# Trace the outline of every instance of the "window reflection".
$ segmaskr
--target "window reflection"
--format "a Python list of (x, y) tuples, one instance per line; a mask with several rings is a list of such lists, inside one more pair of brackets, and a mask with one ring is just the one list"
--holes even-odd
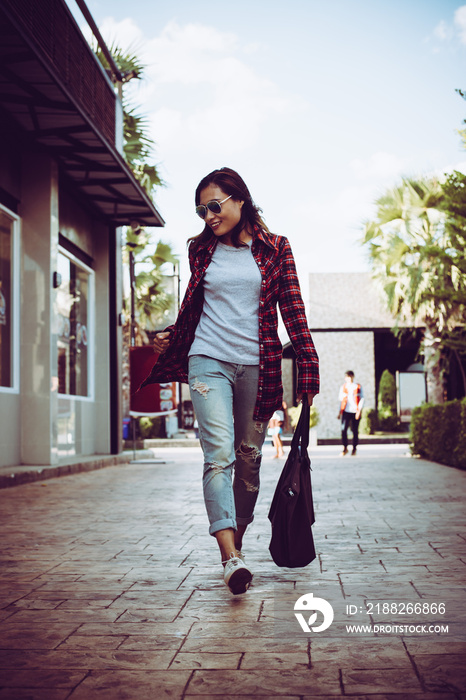
[(7, 387), (13, 387), (12, 366), (12, 329), (13, 297), (12, 272), (12, 252), (13, 232), (14, 220), (0, 209), (0, 386)]
[(58, 272), (61, 277), (61, 283), (57, 291), (58, 352), (58, 390), (60, 394), (83, 396), (89, 395), (88, 364), (89, 273), (60, 251), (58, 255)]

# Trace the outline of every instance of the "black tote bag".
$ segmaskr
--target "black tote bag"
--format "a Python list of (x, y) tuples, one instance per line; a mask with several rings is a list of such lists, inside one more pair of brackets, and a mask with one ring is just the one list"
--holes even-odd
[(268, 516), (272, 526), (272, 535), (269, 549), (276, 566), (294, 568), (307, 566), (316, 556), (311, 526), (315, 523), (310, 474), (311, 469), (309, 456), (307, 450), (309, 442), (309, 429), (310, 409), (306, 395), (304, 395), (300, 418), (292, 440), (291, 449), (279, 479), (273, 498)]

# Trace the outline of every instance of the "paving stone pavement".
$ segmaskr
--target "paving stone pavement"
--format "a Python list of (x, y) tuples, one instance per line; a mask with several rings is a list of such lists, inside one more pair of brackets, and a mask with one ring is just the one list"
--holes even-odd
[[(465, 659), (465, 618), (466, 526), (464, 520), (465, 472), (409, 457), (406, 445), (361, 446), (357, 457), (338, 458), (338, 447), (319, 447), (311, 450), (316, 518), (314, 533), (318, 558), (304, 569), (278, 569), (270, 558), (268, 509), (283, 460), (273, 460), (272, 448), (267, 444), (262, 469), (262, 484), (255, 519), (244, 540), (247, 560), (255, 574), (252, 587), (244, 596), (232, 596), (224, 585), (215, 542), (208, 534), (200, 483), (202, 457), (199, 448), (158, 449), (158, 463), (130, 464), (0, 490), (1, 535), (0, 604), (0, 700), (93, 700), (188, 698), (199, 700), (241, 698), (319, 699), (349, 696), (354, 700), (451, 699), (466, 698)], [(334, 622), (323, 632), (303, 631), (293, 609), (302, 594), (329, 601), (334, 611)], [(306, 627), (319, 626), (324, 618), (317, 603), (314, 616), (302, 616)], [(348, 631), (346, 624), (376, 625), (365, 632)], [(436, 629), (422, 634), (422, 625)]]

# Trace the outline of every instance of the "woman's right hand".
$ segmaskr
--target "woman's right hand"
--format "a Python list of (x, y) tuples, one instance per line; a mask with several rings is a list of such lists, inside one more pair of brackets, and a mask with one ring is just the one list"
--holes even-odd
[(161, 332), (157, 333), (154, 339), (153, 344), (155, 352), (162, 354), (168, 349), (170, 342), (170, 332)]

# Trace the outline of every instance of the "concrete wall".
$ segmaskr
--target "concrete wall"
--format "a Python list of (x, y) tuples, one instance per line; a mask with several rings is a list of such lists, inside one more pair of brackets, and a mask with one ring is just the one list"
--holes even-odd
[(340, 436), (340, 423), (337, 417), (339, 409), (338, 395), (346, 370), (354, 370), (355, 380), (362, 385), (366, 408), (374, 408), (376, 403), (375, 390), (376, 383), (375, 370), (374, 333), (371, 329), (392, 328), (395, 320), (385, 309), (379, 292), (369, 273), (353, 273), (312, 273), (309, 277), (309, 307), (308, 320), (320, 360), (321, 382), (321, 392), (314, 402), (319, 412), (320, 421), (317, 427), (318, 438), (334, 438)]
[[(19, 361), (19, 392), (0, 392), (1, 423), (0, 428), (0, 466), (21, 464), (52, 465), (79, 455), (105, 454), (110, 452), (110, 379), (109, 298), (110, 273), (109, 264), (109, 227), (95, 222), (69, 195), (59, 196), (60, 185), (56, 162), (45, 153), (29, 151), (21, 157), (21, 198), (17, 212), (20, 223), (20, 269), (15, 282), (21, 289), (19, 314), (20, 334), (19, 348), (15, 346), (14, 352)], [(94, 272), (95, 290), (92, 333), (94, 341), (91, 360), (94, 364), (93, 396), (89, 397), (58, 396), (58, 340), (56, 296), (52, 281), (56, 270), (60, 233), (91, 258), (90, 266)], [(9, 181), (3, 177), (2, 182), (10, 186)]]
[(21, 311), (20, 316), (21, 338), (20, 352), (21, 358), (20, 396), (21, 410), (21, 428), (19, 437), (21, 446), (21, 463), (42, 465), (53, 464), (58, 461), (56, 419), (57, 412), (58, 384), (51, 379), (56, 376), (57, 354), (56, 336), (51, 333), (53, 314), (51, 291), (52, 272), (55, 268), (58, 238), (58, 174), (56, 164), (47, 155), (40, 153), (30, 153), (24, 156), (22, 166), (22, 196), (20, 210), (22, 234), (21, 239), (22, 260), (21, 273)]
[[(8, 134), (7, 138), (0, 138), (0, 190), (2, 194), (2, 205), (7, 208), (7, 213), (17, 214), (16, 210), (21, 191), (21, 160), (18, 149), (16, 148), (15, 129), (0, 111), (0, 134)], [(0, 447), (0, 464), (18, 464), (21, 458), (20, 443), (21, 405), (19, 385), (8, 387), (8, 389), (0, 388)], [(19, 256), (15, 263), (16, 267), (13, 271), (13, 283), (18, 275), (20, 250), (20, 245), (14, 252)], [(13, 363), (19, 364), (19, 352), (13, 340)], [(16, 322), (19, 309), (14, 308), (13, 315), (13, 333), (17, 332)], [(16, 286), (13, 297), (13, 305), (19, 304), (19, 290)], [(17, 233), (18, 243), (20, 242), (21, 228), (19, 221)], [(12, 320), (12, 310), (10, 307), (7, 312)]]
[(369, 273), (350, 273), (313, 273), (309, 275), (309, 312), (308, 316), (310, 328), (314, 330), (325, 329), (392, 328), (394, 324), (394, 318), (385, 309), (381, 293)]
[(60, 432), (66, 431), (66, 441), (64, 435), (60, 435), (60, 457), (64, 458), (80, 454), (86, 455), (110, 452), (110, 415), (109, 404), (110, 400), (109, 345), (109, 288), (108, 227), (96, 222), (65, 192), (60, 192), (60, 234), (92, 259), (90, 266), (94, 273), (94, 298), (92, 340), (88, 346), (94, 349), (91, 360), (94, 364), (93, 379), (93, 399), (61, 395), (59, 399), (59, 410), (62, 417), (60, 421)]
[(292, 359), (284, 358), (282, 361), (282, 370), (283, 392), (283, 397), (288, 407), (294, 406), (293, 383), (293, 365), (294, 363)]
[(339, 409), (338, 397), (340, 388), (344, 381), (345, 372), (352, 369), (355, 373), (355, 381), (361, 384), (363, 389), (366, 408), (375, 408), (375, 375), (374, 352), (374, 339), (372, 331), (322, 332), (314, 331), (312, 335), (320, 360), (321, 384), (321, 393), (315, 398), (315, 405), (319, 413), (319, 422), (317, 429), (318, 438), (329, 438), (340, 437), (340, 422), (337, 417)]

